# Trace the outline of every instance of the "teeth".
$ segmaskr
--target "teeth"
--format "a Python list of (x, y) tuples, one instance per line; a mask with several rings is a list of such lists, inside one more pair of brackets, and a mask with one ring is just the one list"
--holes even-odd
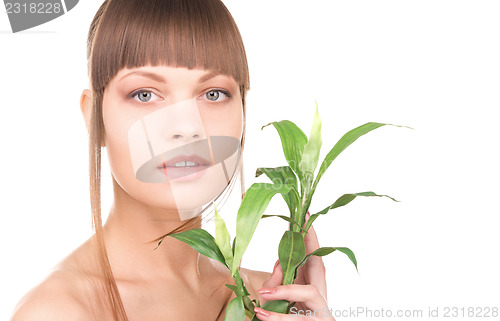
[(176, 163), (168, 165), (167, 167), (188, 167), (197, 166), (200, 164), (194, 163), (196, 162), (186, 161), (181, 161)]

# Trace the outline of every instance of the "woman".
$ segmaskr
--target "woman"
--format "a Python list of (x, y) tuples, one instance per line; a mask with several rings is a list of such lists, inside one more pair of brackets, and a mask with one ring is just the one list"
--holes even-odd
[[(224, 284), (233, 282), (230, 272), (220, 264), (200, 254), (184, 243), (168, 236), (154, 252), (155, 238), (193, 228), (200, 228), (205, 205), (230, 191), (241, 168), (241, 150), (244, 145), (245, 95), (249, 87), (248, 69), (243, 43), (236, 25), (224, 5), (218, 0), (105, 0), (96, 15), (89, 29), (87, 53), (91, 89), (85, 89), (81, 96), (81, 108), (89, 133), (91, 205), (95, 234), (60, 263), (50, 276), (21, 300), (11, 320), (162, 320), (174, 318), (182, 320), (224, 320), (226, 304), (235, 296)], [(295, 311), (323, 311), (306, 320), (335, 320), (323, 310), (327, 308), (325, 274), (321, 258), (313, 256), (298, 274), (297, 284), (281, 286), (281, 268), (276, 264), (272, 274), (241, 268), (241, 275), (253, 299), (261, 301), (284, 299), (297, 302)], [(106, 223), (102, 226), (100, 206), (100, 173), (101, 147), (106, 147), (113, 177), (114, 201)], [(291, 320), (298, 315), (286, 315), (255, 309), (260, 320)], [(308, 254), (320, 246), (312, 228), (305, 239)]]

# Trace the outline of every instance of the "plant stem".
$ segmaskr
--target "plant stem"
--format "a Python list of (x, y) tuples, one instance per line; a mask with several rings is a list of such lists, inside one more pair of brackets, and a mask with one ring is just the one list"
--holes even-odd
[(250, 299), (247, 294), (248, 292), (245, 287), (242, 279), (240, 275), (238, 270), (237, 270), (234, 276), (235, 284), (237, 288), (238, 293), (234, 293), (238, 296), (241, 296), (243, 300), (244, 308), (254, 314), (255, 314), (254, 308), (255, 306), (253, 302)]
[[(301, 182), (301, 189), (302, 193), (301, 198), (301, 210), (297, 220), (298, 225), (299, 223), (301, 227), (304, 225), (305, 221), (305, 215), (307, 212), (311, 201), (312, 195), (312, 191), (311, 186), (313, 182), (314, 178), (313, 174), (306, 172), (307, 173), (303, 173), (303, 182)], [(299, 231), (299, 233), (301, 229), (297, 230), (294, 229), (294, 231)], [(302, 187), (303, 184), (303, 189)]]
[[(294, 196), (296, 205), (296, 210), (293, 219), (296, 223), (297, 224), (293, 224), (293, 230), (297, 232), (301, 232), (301, 225), (296, 225), (301, 223), (296, 219), (301, 217), (302, 213), (302, 207), (301, 198), (302, 198), (299, 194), (295, 186), (292, 186), (292, 192)], [(292, 230), (290, 227), (289, 230)]]

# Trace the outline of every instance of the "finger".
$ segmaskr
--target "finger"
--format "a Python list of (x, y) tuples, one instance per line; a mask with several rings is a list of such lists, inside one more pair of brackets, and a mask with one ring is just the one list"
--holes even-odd
[[(319, 242), (313, 226), (311, 225), (305, 237), (305, 241), (306, 251), (308, 253), (310, 253), (319, 248)], [(308, 212), (307, 211), (305, 225), (310, 218), (310, 213)]]
[[(319, 248), (319, 244), (317, 241), (317, 237), (315, 237), (316, 235), (313, 230), (313, 233), (309, 234), (306, 234), (306, 235), (304, 239), (306, 248), (306, 253), (310, 253), (314, 251), (315, 249)], [(294, 284), (302, 284), (304, 285), (310, 283), (305, 274), (306, 274), (307, 269), (308, 265), (306, 263), (306, 266), (304, 266), (300, 267), (297, 271), (297, 276), (294, 281)], [(304, 228), (310, 216), (310, 212), (306, 212)], [(312, 241), (316, 240), (317, 244), (311, 243), (311, 235), (314, 234), (314, 237)], [(308, 262), (312, 259), (315, 257), (313, 256), (309, 258)], [(314, 250), (312, 248), (315, 246)]]
[(272, 321), (290, 321), (294, 320), (305, 321), (311, 321), (311, 319), (303, 315), (306, 313), (301, 310), (301, 314), (300, 315), (298, 311), (294, 314), (285, 314), (268, 311), (261, 308), (254, 308), (254, 310), (259, 320)]
[(279, 260), (276, 261), (272, 274), (263, 283), (263, 287), (274, 287), (282, 284), (283, 275), (281, 267), (279, 263)]
[(333, 316), (331, 311), (326, 307), (319, 311), (313, 311), (309, 309), (296, 309), (295, 310), (293, 306), (290, 310), (290, 314), (284, 314), (268, 311), (261, 308), (254, 308), (254, 309), (259, 320), (270, 321), (290, 321), (294, 320), (307, 321), (318, 320), (332, 321), (336, 321)]
[(322, 296), (317, 287), (313, 285), (308, 285), (291, 284), (287, 285), (280, 285), (273, 288), (262, 288), (258, 290), (262, 297), (268, 300), (287, 300), (291, 302), (301, 302), (309, 308), (313, 310), (319, 310), (324, 308), (327, 304), (324, 297)]
[[(282, 284), (283, 275), (281, 267), (279, 263), (279, 260), (276, 261), (272, 274), (269, 277), (269, 278), (264, 281), (262, 285), (262, 288), (272, 288)], [(266, 299), (261, 297), (261, 305), (270, 300)]]
[[(326, 272), (326, 271), (322, 257), (312, 255), (308, 260), (304, 267), (304, 271), (303, 271), (306, 283), (311, 284), (316, 286), (321, 294), (327, 302)], [(304, 239), (307, 254), (311, 253), (319, 248), (320, 248), (318, 238), (313, 226), (311, 225)], [(309, 211), (306, 215), (306, 223), (310, 216)]]
[(305, 277), (305, 266), (301, 266), (297, 271), (297, 276), (294, 282), (294, 284), (303, 284), (303, 285), (307, 284), (307, 281)]

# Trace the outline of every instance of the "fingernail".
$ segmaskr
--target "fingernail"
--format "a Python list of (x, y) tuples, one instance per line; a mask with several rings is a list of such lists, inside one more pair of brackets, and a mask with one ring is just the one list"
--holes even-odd
[(279, 260), (277, 260), (274, 266), (273, 271), (275, 270), (279, 263)]
[(277, 289), (275, 288), (277, 287), (274, 287), (270, 288), (262, 288), (257, 291), (261, 294), (271, 294), (275, 293)]
[(267, 311), (257, 307), (256, 308), (255, 306), (254, 311), (260, 315), (267, 317), (270, 316), (270, 313)]

